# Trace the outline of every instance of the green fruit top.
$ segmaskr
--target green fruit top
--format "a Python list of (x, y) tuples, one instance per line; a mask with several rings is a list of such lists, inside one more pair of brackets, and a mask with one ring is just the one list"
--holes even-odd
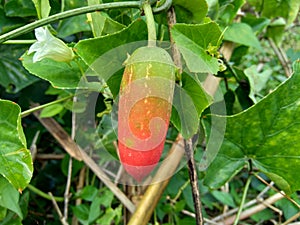
[(163, 49), (159, 47), (141, 47), (134, 51), (133, 53), (126, 62), (125, 61), (126, 66), (132, 64), (146, 62), (155, 62), (172, 65), (173, 66), (175, 66), (171, 57), (166, 50)]

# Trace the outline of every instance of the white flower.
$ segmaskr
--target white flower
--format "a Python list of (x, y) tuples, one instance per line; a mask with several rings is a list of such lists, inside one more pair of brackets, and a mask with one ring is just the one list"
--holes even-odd
[(35, 30), (35, 35), (37, 40), (38, 41), (31, 45), (31, 46), (28, 51), (28, 54), (35, 52), (34, 56), (33, 57), (33, 62), (36, 62), (41, 60), (45, 58), (49, 58), (60, 62), (69, 62), (73, 59), (74, 55), (74, 54), (71, 48), (66, 45), (63, 41), (53, 36), (50, 32), (46, 27), (41, 27), (36, 29)]

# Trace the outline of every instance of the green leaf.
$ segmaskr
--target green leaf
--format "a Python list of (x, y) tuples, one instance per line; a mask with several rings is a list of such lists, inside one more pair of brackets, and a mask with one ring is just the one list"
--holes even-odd
[(77, 206), (72, 207), (72, 210), (77, 219), (84, 225), (88, 225), (89, 223), (88, 219), (89, 213), (89, 207), (87, 205), (81, 204), (79, 205), (75, 205)]
[(57, 34), (59, 38), (64, 38), (73, 34), (80, 33), (78, 32), (90, 31), (91, 29), (87, 22), (86, 16), (84, 15), (78, 15), (80, 16), (76, 16), (66, 19), (65, 19), (60, 23), (58, 28), (57, 30), (58, 34)]
[(121, 81), (122, 74), (122, 70), (124, 67), (123, 63), (127, 58), (128, 54), (132, 53), (136, 48), (146, 45), (147, 35), (147, 28), (145, 22), (142, 20), (137, 20), (129, 26), (125, 28), (118, 32), (111, 34), (95, 38), (80, 41), (74, 47), (81, 58), (95, 71), (97, 75), (106, 82), (114, 95), (115, 97), (118, 92), (120, 83), (115, 81)]
[(257, 70), (257, 66), (255, 65), (253, 65), (248, 68), (244, 70), (244, 72), (248, 79), (250, 84), (250, 91), (249, 96), (255, 104), (257, 101), (255, 97), (265, 86), (268, 80), (272, 73), (272, 69), (268, 69), (260, 73)]
[(264, 0), (263, 2), (263, 6), (262, 15), (267, 17), (270, 18), (282, 17), (286, 19), (287, 21), (287, 25), (291, 24), (296, 18), (299, 10), (300, 5), (300, 1), (298, 0)]
[(33, 4), (34, 3), (39, 20), (40, 19), (48, 17), (51, 9), (49, 2), (49, 0), (32, 0)]
[(268, 208), (265, 209), (254, 214), (250, 217), (250, 218), (258, 223), (262, 221), (272, 221), (270, 220), (275, 219), (275, 216), (272, 210)]
[(218, 16), (219, 10), (220, 9), (218, 0), (209, 0), (207, 1), (208, 7), (208, 14), (207, 16), (213, 20), (216, 20)]
[[(104, 12), (97, 12), (93, 13), (87, 14), (87, 17), (90, 23), (92, 30), (94, 38), (95, 37), (100, 37), (102, 33), (104, 27), (105, 19), (104, 19), (101, 14)], [(100, 4), (101, 3), (100, 0), (88, 0), (88, 4), (89, 6), (92, 5)]]
[(109, 207), (110, 208), (107, 208), (104, 215), (98, 220), (97, 219), (97, 224), (108, 225), (110, 225), (115, 217), (116, 217), (116, 211), (113, 209)]
[[(292, 202), (288, 199), (287, 198), (283, 198), (275, 203), (275, 206), (280, 208), (283, 212), (284, 218), (287, 220), (298, 213), (299, 212), (299, 208)], [(295, 201), (299, 203), (298, 197), (297, 194), (295, 194), (291, 196)]]
[(187, 73), (183, 73), (182, 83), (182, 87), (176, 86), (174, 95), (173, 100), (173, 108), (171, 116), (171, 121), (172, 123), (182, 135), (186, 139), (190, 138), (197, 133), (199, 125), (199, 118), (204, 109), (208, 107), (212, 103), (212, 99), (203, 89), (200, 82)]
[[(73, 159), (72, 162), (72, 168), (71, 177), (74, 178), (81, 170), (84, 165), (85, 165), (84, 162)], [(61, 165), (61, 170), (66, 177), (68, 176), (68, 171), (70, 155), (68, 154), (67, 153), (63, 159), (62, 158)]]
[[(82, 76), (81, 71), (85, 69), (85, 65), (81, 62), (77, 63), (72, 60), (69, 64), (64, 62), (58, 62), (51, 59), (46, 58), (40, 61), (33, 63), (33, 54), (29, 55), (28, 56), (26, 51), (22, 57), (22, 62), (24, 67), (31, 73), (41, 78), (50, 82), (52, 86), (57, 88), (68, 89), (73, 89), (78, 88), (80, 80)], [(80, 63), (80, 66), (83, 68), (78, 68)]]
[(285, 31), (286, 22), (285, 21), (283, 18), (279, 18), (274, 21), (268, 26), (266, 36), (273, 39), (275, 43), (279, 46), (281, 44)]
[(186, 73), (182, 73), (182, 87), (186, 93), (190, 96), (197, 111), (199, 117), (206, 108), (213, 102), (213, 98), (208, 94), (206, 92), (203, 88), (202, 85), (199, 80), (198, 77), (190, 75)]
[(7, 212), (7, 208), (5, 207), (0, 206), (0, 221), (4, 221), (3, 220), (6, 216)]
[(242, 22), (247, 24), (251, 26), (252, 30), (256, 33), (259, 33), (263, 31), (270, 23), (271, 22), (270, 19), (269, 19), (262, 17), (257, 18), (256, 16), (250, 14), (243, 17), (242, 18)]
[(244, 5), (245, 1), (246, 0), (235, 0), (233, 1), (219, 1), (220, 3), (219, 16), (220, 17), (219, 19), (220, 23), (227, 25), (233, 22), (234, 19), (237, 15), (238, 10)]
[(27, 185), (30, 181), (33, 172), (33, 168), (31, 156), (30, 151), (26, 147), (26, 140), (21, 125), (20, 108), (17, 104), (10, 101), (4, 100), (0, 100), (0, 141), (0, 174), (4, 176), (17, 190), (22, 191)]
[(27, 70), (23, 67), (21, 61), (17, 60), (20, 56), (25, 50), (24, 49), (17, 46), (14, 46), (0, 45), (0, 59), (1, 57), (0, 64), (0, 85), (1, 85), (6, 88), (6, 91), (10, 93), (16, 93), (38, 80), (39, 79), (29, 74)]
[(22, 219), (18, 217), (16, 217), (16, 214), (12, 212), (9, 212), (6, 218), (2, 221), (0, 222), (2, 222), (1, 225), (23, 225), (22, 223)]
[(94, 198), (91, 204), (88, 217), (89, 224), (90, 224), (100, 216), (102, 212), (101, 213), (100, 206), (101, 202), (101, 198), (97, 196), (98, 197)]
[(101, 198), (100, 196), (101, 201), (101, 205), (105, 207), (106, 208), (112, 207), (111, 206), (112, 202), (114, 199), (114, 195), (109, 189), (105, 189), (104, 189), (102, 194), (101, 192)]
[(103, 148), (116, 158), (118, 158), (115, 147), (113, 143), (113, 142), (117, 140), (117, 135), (116, 133), (118, 124), (116, 119), (109, 115), (103, 115), (102, 120), (101, 120), (97, 129), (98, 137), (96, 144), (97, 148)]
[(19, 205), (19, 193), (5, 178), (0, 175), (0, 206), (4, 208), (6, 208), (14, 212), (21, 218), (23, 218), (23, 215), (21, 209)]
[[(19, 27), (24, 24), (25, 21), (23, 19), (19, 18), (10, 18), (6, 16), (5, 15), (4, 9), (0, 6), (0, 34), (2, 34), (11, 30), (15, 28)], [(2, 52), (1, 50), (0, 52)]]
[(170, 119), (172, 123), (176, 128), (181, 133), (183, 137), (187, 139), (192, 137), (192, 136), (198, 132), (199, 119), (196, 108), (190, 96), (183, 90), (179, 88), (175, 88), (173, 103), (173, 107), (172, 112), (171, 119)]
[(78, 195), (78, 196), (87, 201), (92, 201), (96, 197), (98, 193), (98, 189), (96, 187), (92, 186), (85, 186), (80, 192)]
[(196, 225), (196, 222), (194, 218), (188, 217), (183, 217), (185, 218), (181, 219), (178, 221), (178, 225)]
[(36, 16), (36, 11), (34, 5), (32, 1), (24, 0), (8, 0), (4, 6), (4, 9), (6, 13), (6, 16), (13, 17), (21, 17)]
[(257, 48), (257, 49), (261, 49), (261, 47), (260, 43), (255, 35), (253, 31), (249, 25), (244, 23), (234, 23), (230, 25), (229, 25), (224, 34), (224, 40), (231, 41), (240, 44)]
[(126, 27), (122, 24), (118, 22), (113, 20), (107, 15), (103, 13), (100, 15), (103, 17), (105, 24), (104, 22), (103, 32), (102, 30), (102, 35), (109, 34), (111, 34), (119, 31), (125, 28)]
[(205, 50), (206, 50), (211, 46), (219, 47), (219, 46), (221, 42), (221, 37), (222, 33), (218, 25), (214, 22), (210, 22), (208, 23), (196, 25), (180, 24), (175, 24), (172, 29), (172, 34), (176, 34), (174, 38), (177, 45), (178, 37), (179, 36), (184, 35), (185, 37), (186, 38), (193, 42), (198, 46)]
[[(113, 20), (104, 12), (96, 12), (92, 13), (87, 15), (87, 16), (91, 26), (93, 33), (94, 37), (99, 37), (103, 35), (104, 34), (108, 34), (116, 32), (124, 28), (125, 28), (125, 26)], [(100, 4), (100, 0), (88, 0), (88, 5), (91, 5)]]
[(234, 208), (235, 206), (236, 208), (236, 206), (233, 199), (232, 195), (229, 193), (224, 192), (215, 190), (210, 193), (219, 201), (223, 204)]
[[(93, 65), (94, 62), (100, 63), (98, 59), (102, 55), (110, 50), (131, 42), (137, 41), (147, 40), (147, 28), (145, 22), (141, 20), (137, 20), (129, 26), (116, 33), (100, 37), (83, 40), (78, 42), (75, 46), (76, 51), (81, 58), (90, 66), (92, 66), (95, 70), (99, 69), (101, 72), (105, 72), (105, 69), (101, 69), (99, 65)], [(120, 63), (123, 63), (127, 57), (126, 52), (125, 55), (120, 55), (118, 54), (108, 60), (112, 60), (111, 61), (116, 60)], [(108, 69), (114, 65), (109, 65), (104, 68)], [(105, 64), (103, 66), (108, 63), (109, 61), (105, 61)], [(113, 53), (116, 54), (116, 52)]]
[(207, 53), (213, 46), (216, 50), (218, 48), (222, 38), (221, 37), (222, 33), (218, 25), (213, 22), (203, 24), (199, 25), (175, 24), (171, 30), (174, 40), (179, 49), (182, 54), (187, 66), (191, 72), (200, 73), (204, 73), (208, 72), (213, 74), (217, 73), (219, 69), (218, 60)]
[(40, 116), (42, 118), (52, 117), (60, 113), (64, 108), (65, 107), (61, 104), (57, 103), (58, 104), (54, 104), (46, 107), (41, 111)]
[[(298, 119), (300, 115), (300, 85), (300, 61), (298, 60), (294, 65), (294, 73), (292, 77), (287, 80), (269, 95), (249, 109), (237, 115), (225, 117), (227, 120), (227, 125), (224, 137), (224, 141), (219, 151), (217, 156), (206, 171), (205, 183), (213, 188), (220, 187), (243, 168), (246, 163), (250, 160), (256, 168), (268, 176), (283, 190), (288, 194), (300, 189), (300, 180), (296, 178), (300, 169), (300, 155), (299, 150), (300, 146), (300, 142), (298, 137), (300, 129)], [(225, 118), (214, 114), (212, 117), (219, 118)], [(215, 124), (215, 129), (218, 130), (218, 124)], [(207, 149), (208, 152), (213, 149)]]
[(208, 11), (208, 6), (206, 1), (204, 0), (192, 0), (194, 1), (186, 0), (173, 0), (173, 4), (175, 8), (177, 22), (182, 23), (201, 23), (205, 17)]

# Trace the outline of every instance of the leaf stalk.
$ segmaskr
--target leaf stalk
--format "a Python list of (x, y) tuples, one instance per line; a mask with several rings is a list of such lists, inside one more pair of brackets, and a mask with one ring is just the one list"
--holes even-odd
[(243, 209), (243, 207), (245, 203), (246, 197), (248, 192), (252, 177), (252, 175), (250, 175), (247, 180), (245, 186), (245, 187), (242, 198), (239, 209), (236, 216), (234, 223), (234, 225), (238, 225), (239, 219)]

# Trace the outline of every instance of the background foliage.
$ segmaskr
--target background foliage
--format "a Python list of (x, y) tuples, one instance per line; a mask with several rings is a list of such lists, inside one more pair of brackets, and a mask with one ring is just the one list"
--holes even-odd
[[(291, 196), (277, 201), (274, 205), (249, 216), (238, 224), (277, 224), (290, 218), (299, 213), (299, 196), (300, 184), (297, 178), (300, 162), (299, 143), (299, 117), (300, 41), (299, 0), (196, 0), (192, 1), (174, 0), (173, 5), (178, 22), (169, 31), (166, 11), (159, 11), (155, 16), (159, 43), (166, 49), (162, 41), (170, 42), (170, 34), (182, 54), (184, 71), (177, 82), (190, 98), (192, 106), (183, 101), (174, 102), (183, 112), (173, 111), (165, 150), (169, 150), (179, 131), (186, 138), (193, 136), (199, 129), (203, 130), (194, 153), (200, 176), (199, 181), (204, 217), (213, 220), (231, 210), (238, 208), (242, 200), (245, 184), (249, 181), (250, 186), (245, 201), (273, 196), (277, 192), (258, 179), (262, 178), (273, 186)], [(73, 104), (72, 98), (76, 88), (89, 88), (100, 92), (95, 109), (96, 122), (98, 134), (86, 135), (90, 143), (106, 148), (112, 155), (116, 156), (113, 143), (116, 139), (112, 122), (108, 118), (114, 99), (118, 92), (123, 70), (122, 63), (134, 49), (145, 44), (147, 29), (144, 16), (138, 8), (115, 8), (91, 14), (83, 14), (56, 21), (47, 25), (49, 30), (73, 49), (75, 57), (70, 63), (59, 62), (49, 57), (33, 64), (33, 54), (26, 53), (35, 40), (33, 28), (3, 43), (4, 37), (8, 32), (37, 20), (65, 11), (99, 3), (98, 1), (18, 0), (0, 0), (0, 175), (0, 224), (62, 224), (57, 209), (51, 204), (51, 192), (54, 196), (59, 208), (63, 210), (67, 178), (71, 179), (67, 218), (68, 224), (123, 224), (129, 214), (114, 193), (83, 163), (73, 159), (71, 175), (69, 167), (69, 156), (33, 114), (27, 111), (34, 104), (50, 104), (42, 110), (41, 117), (55, 119), (67, 132), (72, 133), (72, 111), (81, 112), (85, 105)], [(188, 170), (184, 167), (172, 177), (157, 206), (149, 224), (195, 224), (193, 216), (194, 209), (188, 177)], [(203, 170), (203, 152), (209, 156), (215, 146), (207, 145), (210, 132), (218, 132), (224, 128), (210, 122), (226, 119), (226, 128), (220, 152), (209, 167)], [(218, 86), (222, 91), (223, 98), (209, 96), (202, 86), (208, 72), (218, 77)], [(135, 190), (119, 185), (134, 203), (142, 196), (140, 189)], [(97, 65), (92, 62), (113, 49), (117, 49), (119, 54), (112, 53), (108, 61), (102, 61)], [(226, 104), (226, 111), (219, 115), (211, 115), (211, 109)], [(77, 85), (83, 76), (87, 76), (87, 82)], [(166, 1), (160, 1), (152, 6), (158, 7)], [(82, 73), (91, 67), (91, 74)], [(125, 44), (129, 46), (125, 50), (119, 47)], [(118, 2), (106, 0), (102, 3)], [(299, 215), (292, 220), (298, 221)]]

